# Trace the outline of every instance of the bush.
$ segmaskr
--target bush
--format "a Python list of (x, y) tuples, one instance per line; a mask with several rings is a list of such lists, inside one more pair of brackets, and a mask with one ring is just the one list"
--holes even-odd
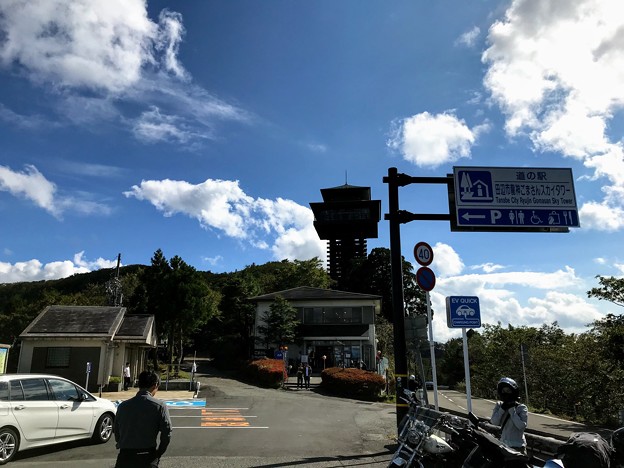
[(285, 366), (283, 360), (264, 358), (250, 361), (244, 370), (245, 377), (251, 382), (265, 387), (278, 388), (282, 385), (284, 378)]
[(377, 400), (382, 390), (385, 388), (386, 384), (382, 376), (372, 371), (366, 371), (354, 368), (346, 368), (334, 367), (323, 370), (321, 374), (321, 387), (328, 392), (341, 396), (367, 400)]

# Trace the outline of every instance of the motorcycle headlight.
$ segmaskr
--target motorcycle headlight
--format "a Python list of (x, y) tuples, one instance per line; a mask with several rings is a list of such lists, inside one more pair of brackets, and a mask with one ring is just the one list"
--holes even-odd
[(414, 422), (413, 426), (409, 428), (407, 438), (411, 445), (418, 445), (423, 439), (427, 434), (430, 428), (425, 424), (421, 421), (418, 420)]
[(422, 439), (423, 434), (417, 429), (415, 428), (411, 428), (408, 432), (407, 438), (409, 442), (409, 443), (415, 446), (419, 444)]

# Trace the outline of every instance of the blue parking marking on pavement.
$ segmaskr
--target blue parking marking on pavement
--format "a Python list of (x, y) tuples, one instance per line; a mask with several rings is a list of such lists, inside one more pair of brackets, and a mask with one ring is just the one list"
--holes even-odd
[(176, 408), (199, 407), (206, 407), (206, 399), (194, 399), (192, 400), (166, 400), (165, 403), (167, 406)]

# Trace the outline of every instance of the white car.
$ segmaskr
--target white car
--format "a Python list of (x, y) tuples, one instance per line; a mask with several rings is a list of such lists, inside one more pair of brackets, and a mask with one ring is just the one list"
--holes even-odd
[(58, 376), (41, 374), (0, 374), (0, 465), (7, 463), (21, 450), (82, 439), (92, 438), (95, 443), (106, 443), (113, 435), (113, 424), (116, 413), (116, 406), (112, 401), (95, 397), (83, 388), (69, 380)]

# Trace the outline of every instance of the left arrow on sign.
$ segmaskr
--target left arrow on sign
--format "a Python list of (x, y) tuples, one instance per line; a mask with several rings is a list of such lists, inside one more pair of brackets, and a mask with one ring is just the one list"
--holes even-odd
[(485, 219), (486, 216), (484, 215), (477, 215), (469, 214), (468, 212), (464, 214), (461, 217), (468, 221), (471, 219)]

